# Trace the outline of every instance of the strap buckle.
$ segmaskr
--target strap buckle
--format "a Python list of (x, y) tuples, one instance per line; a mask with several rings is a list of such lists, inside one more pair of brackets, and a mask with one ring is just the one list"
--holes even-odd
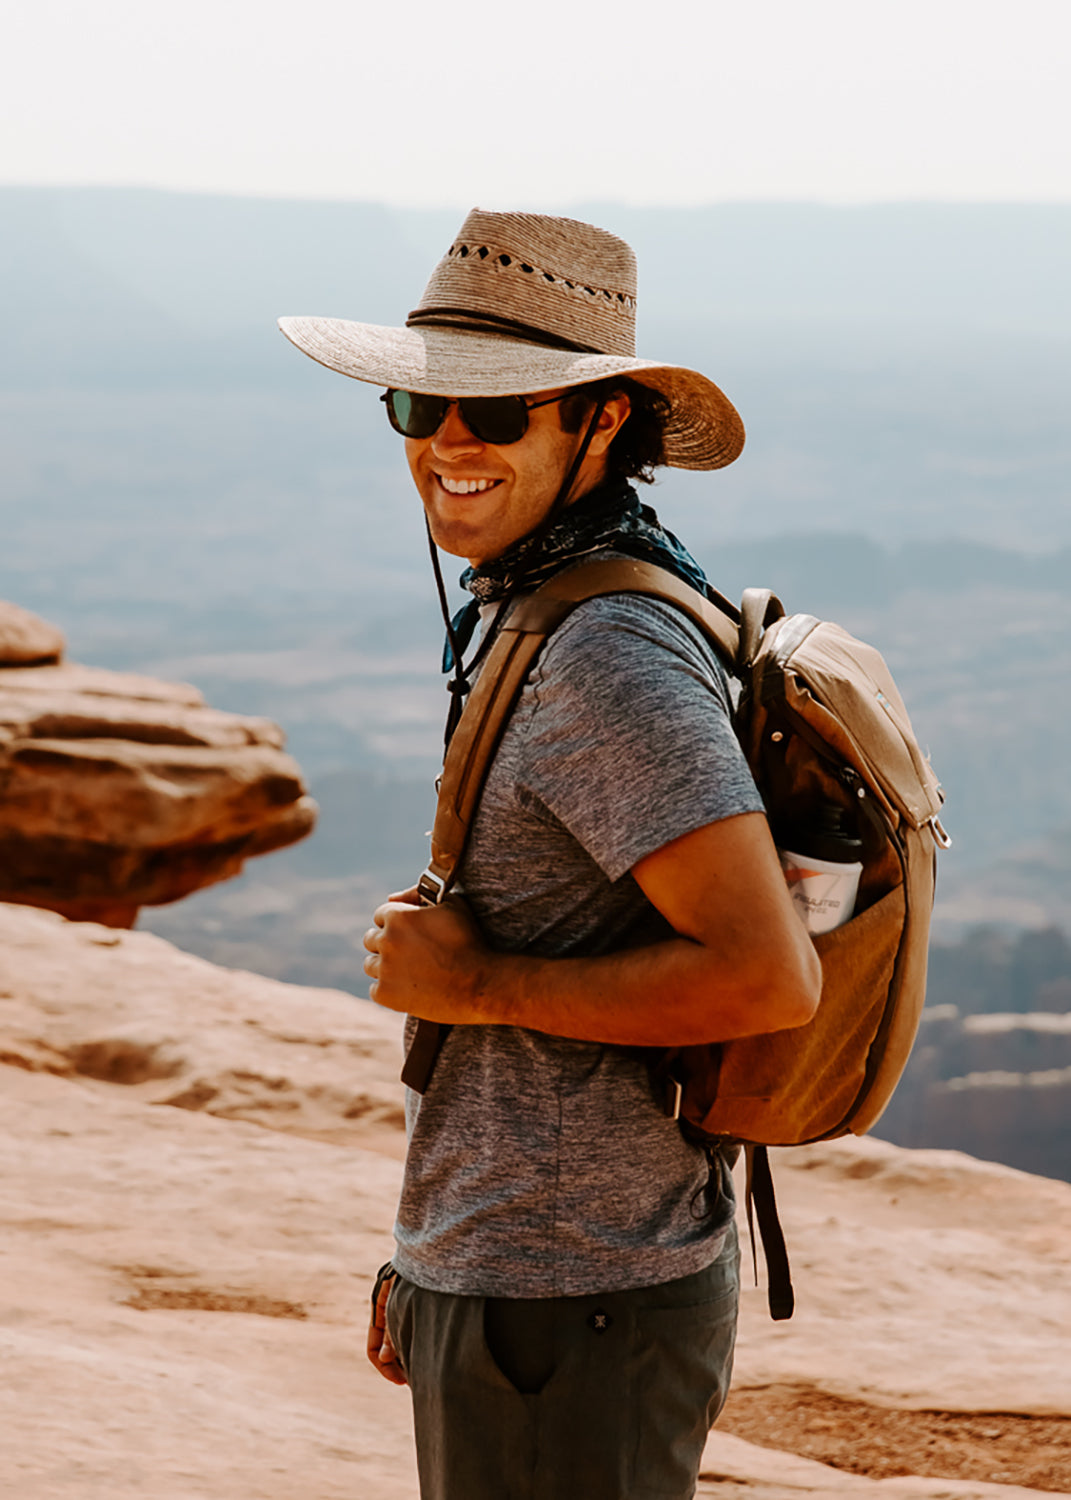
[(681, 1082), (672, 1074), (668, 1074), (664, 1081), (663, 1110), (665, 1115), (668, 1119), (676, 1121), (680, 1119), (683, 1090)]
[(430, 867), (423, 872), (417, 885), (417, 891), (421, 904), (427, 906), (433, 906), (441, 903), (447, 892), (447, 885), (446, 880), (433, 872)]
[(952, 840), (943, 827), (939, 818), (936, 814), (927, 820), (934, 842), (940, 850), (949, 850), (952, 846)]

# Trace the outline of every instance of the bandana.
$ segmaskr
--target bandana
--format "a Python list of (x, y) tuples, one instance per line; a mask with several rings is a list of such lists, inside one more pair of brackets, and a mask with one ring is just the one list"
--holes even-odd
[[(703, 571), (678, 538), (662, 526), (654, 509), (642, 503), (635, 489), (625, 480), (613, 479), (593, 489), (564, 510), (542, 538), (537, 534), (523, 538), (504, 554), (486, 565), (466, 568), (459, 581), (474, 597), (454, 615), (451, 626), (458, 651), (463, 653), (475, 634), (481, 606), (532, 590), (571, 563), (605, 548), (665, 568), (705, 595), (710, 593)], [(449, 638), (444, 648), (443, 671), (448, 673), (456, 665)]]

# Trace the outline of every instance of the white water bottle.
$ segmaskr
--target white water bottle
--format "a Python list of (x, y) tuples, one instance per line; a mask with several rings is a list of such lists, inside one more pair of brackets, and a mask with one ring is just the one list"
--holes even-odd
[(783, 833), (778, 852), (794, 906), (811, 935), (830, 931), (848, 921), (854, 912), (862, 868), (862, 842), (851, 826), (850, 813), (835, 804), (818, 804), (813, 819), (794, 825)]

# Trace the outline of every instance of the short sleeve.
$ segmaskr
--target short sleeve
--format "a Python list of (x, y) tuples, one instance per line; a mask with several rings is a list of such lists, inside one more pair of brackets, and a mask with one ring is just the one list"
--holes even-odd
[(677, 838), (715, 821), (762, 809), (762, 803), (731, 724), (731, 707), (727, 677), (711, 646), (689, 620), (671, 606), (643, 596), (621, 595), (592, 599), (579, 607), (549, 640), (532, 677), (533, 700), (520, 759), (520, 788), (567, 829), (612, 882), (617, 880), (643, 858)]

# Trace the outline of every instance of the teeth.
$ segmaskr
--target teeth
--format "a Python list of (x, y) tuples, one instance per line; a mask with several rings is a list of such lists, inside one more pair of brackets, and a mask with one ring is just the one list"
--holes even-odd
[(491, 479), (455, 479), (440, 475), (440, 481), (443, 487), (448, 493), (464, 495), (465, 494), (482, 492), (495, 485), (500, 481)]

